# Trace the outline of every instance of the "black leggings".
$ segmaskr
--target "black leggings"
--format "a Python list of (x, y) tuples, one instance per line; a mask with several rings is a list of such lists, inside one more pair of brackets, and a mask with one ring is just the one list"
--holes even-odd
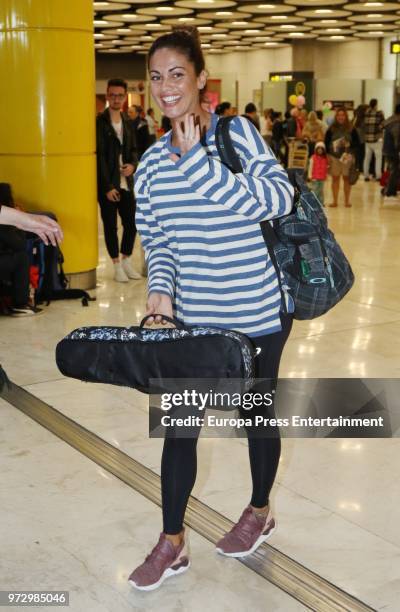
[[(135, 216), (135, 209), (136, 207), (133, 192), (122, 189), (119, 191), (121, 199), (117, 202), (111, 202), (105, 197), (99, 201), (103, 223), (105, 240), (108, 253), (112, 259), (118, 258), (120, 252), (124, 255), (130, 256), (132, 252), (136, 235)], [(118, 245), (117, 222), (117, 212), (119, 213), (123, 228), (122, 240), (120, 250)]]
[[(196, 479), (197, 467), (197, 455), (196, 450), (198, 438), (183, 438), (165, 437), (161, 465), (161, 478), (163, 521), (163, 531), (168, 534), (177, 534), (182, 531), (185, 512), (188, 500)], [(249, 504), (259, 508), (264, 507), (269, 501), (269, 496), (276, 474), (280, 457), (281, 447), (279, 428), (269, 426), (268, 438), (265, 434), (257, 437), (260, 427), (246, 427), (252, 482), (252, 496)], [(282, 352), (292, 326), (292, 315), (281, 315), (282, 330), (276, 333), (257, 337), (252, 339), (253, 344), (262, 350), (256, 358), (256, 377), (261, 378), (267, 378), (272, 380), (256, 386), (255, 391), (265, 393), (273, 387), (278, 375), (278, 371)], [(240, 415), (249, 418), (249, 412), (240, 409)], [(264, 407), (265, 416), (271, 416)], [(256, 414), (262, 414), (261, 408)]]

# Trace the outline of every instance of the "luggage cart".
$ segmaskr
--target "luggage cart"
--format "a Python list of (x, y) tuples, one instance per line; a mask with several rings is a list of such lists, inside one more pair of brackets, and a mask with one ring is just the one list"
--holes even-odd
[(288, 142), (288, 168), (290, 169), (303, 170), (305, 176), (307, 172), (309, 153), (308, 144), (298, 139), (290, 139)]

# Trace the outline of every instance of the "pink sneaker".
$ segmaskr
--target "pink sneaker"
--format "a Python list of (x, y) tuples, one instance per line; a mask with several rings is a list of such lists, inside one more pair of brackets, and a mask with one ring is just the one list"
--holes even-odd
[(217, 552), (224, 555), (234, 557), (244, 557), (251, 554), (264, 542), (271, 536), (276, 526), (275, 520), (272, 516), (270, 511), (265, 519), (261, 519), (256, 516), (249, 505), (243, 512), (239, 520), (227, 534), (220, 539), (216, 546)]
[(175, 548), (173, 544), (166, 538), (164, 533), (161, 533), (159, 540), (157, 544), (146, 558), (144, 562), (133, 571), (128, 580), (132, 586), (140, 590), (148, 591), (156, 589), (163, 583), (165, 579), (171, 576), (183, 573), (190, 567), (190, 563), (185, 538), (179, 547)]

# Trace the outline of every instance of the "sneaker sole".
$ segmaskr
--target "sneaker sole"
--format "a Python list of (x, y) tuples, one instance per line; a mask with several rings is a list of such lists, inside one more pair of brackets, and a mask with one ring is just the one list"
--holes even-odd
[(250, 550), (230, 553), (224, 552), (221, 548), (216, 548), (216, 552), (222, 555), (230, 557), (241, 558), (245, 557), (251, 554), (256, 551), (258, 547), (271, 537), (276, 529), (276, 522), (275, 525), (267, 534), (259, 536), (259, 537), (254, 544)]
[(156, 589), (160, 587), (167, 578), (181, 574), (185, 572), (189, 569), (191, 564), (190, 559), (187, 565), (181, 566), (176, 570), (170, 567), (165, 570), (158, 582), (145, 586), (141, 586), (137, 585), (133, 580), (127, 580), (135, 589), (143, 591), (151, 591)]

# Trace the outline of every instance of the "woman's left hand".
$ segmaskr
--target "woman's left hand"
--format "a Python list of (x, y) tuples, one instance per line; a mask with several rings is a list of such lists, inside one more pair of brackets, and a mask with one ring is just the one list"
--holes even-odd
[[(181, 156), (185, 155), (189, 151), (200, 141), (200, 122), (199, 117), (196, 118), (194, 114), (185, 114), (183, 123), (176, 123), (176, 135), (179, 147), (181, 152)], [(170, 157), (175, 163), (180, 158), (175, 154), (171, 154)]]

